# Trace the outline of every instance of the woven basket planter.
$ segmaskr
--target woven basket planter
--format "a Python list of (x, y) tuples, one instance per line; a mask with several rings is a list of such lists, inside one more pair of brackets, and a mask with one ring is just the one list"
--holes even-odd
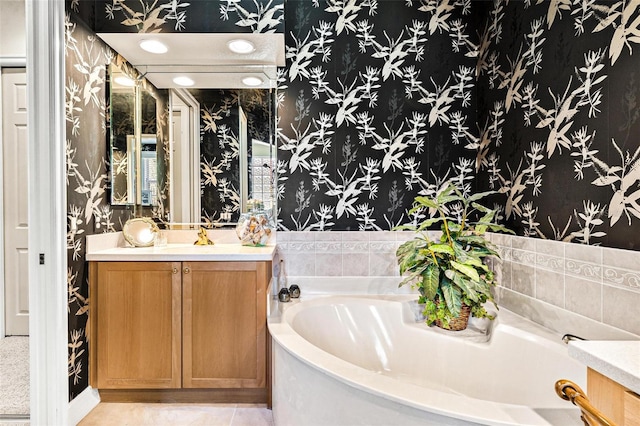
[(466, 330), (471, 311), (471, 307), (463, 303), (461, 307), (460, 314), (458, 317), (454, 318), (449, 321), (448, 327), (445, 327), (440, 320), (436, 320), (435, 324), (440, 328), (452, 331), (457, 331)]

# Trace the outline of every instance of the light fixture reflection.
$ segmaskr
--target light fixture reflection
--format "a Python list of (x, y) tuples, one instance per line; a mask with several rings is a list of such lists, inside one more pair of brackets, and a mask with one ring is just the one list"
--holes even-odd
[(255, 51), (255, 45), (251, 42), (247, 40), (243, 39), (235, 39), (228, 42), (227, 45), (230, 50), (235, 53), (242, 54), (247, 54)]
[(242, 83), (247, 86), (253, 87), (262, 85), (264, 81), (260, 78), (255, 76), (247, 76), (243, 78), (242, 79)]
[(178, 85), (181, 86), (192, 86), (194, 85), (194, 81), (190, 78), (186, 76), (178, 76), (173, 78), (173, 82)]
[(163, 43), (157, 40), (151, 39), (146, 39), (139, 42), (139, 46), (144, 50), (150, 53), (158, 54), (162, 54), (168, 52), (168, 47)]
[(130, 87), (134, 87), (135, 83), (132, 79), (126, 76), (120, 76), (114, 77), (114, 82), (121, 86)]

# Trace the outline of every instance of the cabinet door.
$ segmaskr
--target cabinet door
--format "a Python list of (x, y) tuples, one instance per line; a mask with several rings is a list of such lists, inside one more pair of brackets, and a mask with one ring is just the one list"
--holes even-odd
[(95, 374), (94, 387), (106, 389), (139, 388), (179, 388), (181, 384), (181, 289), (180, 262), (101, 262), (91, 266), (97, 278), (91, 290), (92, 321), (97, 321), (92, 325), (95, 356), (94, 360)]
[(183, 387), (192, 388), (266, 388), (266, 285), (270, 275), (270, 262), (183, 262)]

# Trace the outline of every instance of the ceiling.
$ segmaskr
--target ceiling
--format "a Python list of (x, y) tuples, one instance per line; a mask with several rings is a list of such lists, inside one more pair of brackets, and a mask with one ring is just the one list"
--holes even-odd
[[(264, 88), (275, 87), (276, 68), (285, 64), (284, 34), (218, 33), (163, 33), (149, 34), (127, 33), (98, 33), (99, 37), (112, 48), (119, 53), (153, 84), (158, 88), (180, 88), (173, 81), (173, 76), (184, 75), (195, 81), (191, 88), (248, 88), (240, 81), (246, 76), (258, 76), (265, 82), (256, 88)], [(230, 51), (226, 44), (232, 39), (246, 39), (254, 44), (256, 48), (254, 52), (247, 54), (238, 54)], [(155, 54), (147, 52), (139, 47), (139, 42), (146, 39), (155, 39), (165, 44), (169, 48), (166, 54)]]

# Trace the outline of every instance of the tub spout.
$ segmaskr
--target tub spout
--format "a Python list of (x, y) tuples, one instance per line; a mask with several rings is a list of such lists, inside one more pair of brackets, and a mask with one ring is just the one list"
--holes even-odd
[(571, 341), (576, 340), (587, 340), (587, 339), (571, 334), (566, 334), (562, 337), (562, 341), (566, 344), (567, 344)]

